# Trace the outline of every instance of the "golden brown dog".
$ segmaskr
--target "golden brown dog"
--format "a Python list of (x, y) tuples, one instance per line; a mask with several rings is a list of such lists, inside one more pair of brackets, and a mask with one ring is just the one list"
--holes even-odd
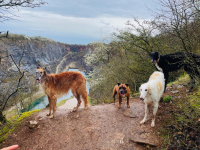
[(114, 87), (113, 92), (113, 101), (115, 104), (115, 95), (118, 94), (118, 97), (119, 103), (118, 107), (121, 107), (122, 97), (127, 97), (127, 107), (130, 108), (129, 102), (130, 94), (130, 90), (129, 86), (128, 88), (129, 84), (123, 84), (119, 83)]
[(70, 88), (73, 94), (76, 98), (78, 102), (77, 106), (75, 107), (74, 107), (73, 111), (76, 111), (80, 105), (81, 104), (81, 100), (80, 97), (81, 95), (84, 101), (84, 106), (86, 110), (88, 107), (88, 101), (86, 87), (86, 80), (82, 74), (76, 71), (65, 72), (57, 74), (47, 74), (47, 72), (41, 68), (39, 66), (36, 71), (36, 76), (39, 83), (44, 93), (47, 95), (49, 103), (49, 112), (47, 115), (48, 117), (51, 113), (51, 109), (53, 109), (53, 114), (48, 118), (53, 118), (55, 113), (56, 108), (56, 104), (57, 98), (58, 98), (68, 93), (68, 92)]

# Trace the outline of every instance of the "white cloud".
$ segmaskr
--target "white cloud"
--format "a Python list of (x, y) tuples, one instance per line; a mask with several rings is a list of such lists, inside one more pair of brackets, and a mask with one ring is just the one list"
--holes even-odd
[(76, 17), (66, 16), (49, 12), (43, 11), (37, 11), (33, 12), (33, 11), (22, 10), (18, 12), (18, 16), (20, 17), (20, 22), (23, 22), (29, 26), (30, 30), (41, 30), (41, 31), (45, 30), (51, 32), (58, 32), (61, 34), (68, 34), (84, 36), (88, 36), (97, 38), (103, 35), (104, 36), (108, 36), (111, 32), (115, 31), (115, 28), (124, 28), (126, 27), (125, 23), (129, 20), (132, 20), (132, 18), (125, 18), (112, 16), (104, 15), (98, 17), (92, 18)]
[(147, 0), (120, 0), (116, 1), (112, 0), (107, 1), (105, 0), (98, 1), (90, 0), (76, 0), (72, 1), (68, 0), (61, 0), (57, 1), (53, 0), (48, 0), (49, 4), (44, 6), (32, 9), (27, 8), (12, 9), (8, 10), (20, 17), (16, 20), (11, 20), (0, 25), (1, 30), (4, 31), (10, 30), (10, 33), (23, 34), (30, 36), (40, 36), (50, 38), (57, 41), (63, 42), (78, 43), (80, 42), (86, 44), (92, 41), (101, 39), (108, 36), (113, 32), (116, 31), (116, 28), (123, 29), (127, 27), (125, 24), (129, 19), (132, 23), (133, 21), (132, 16), (137, 17), (149, 18), (149, 14), (146, 10), (144, 4), (148, 4), (154, 8), (155, 3), (151, 3)]

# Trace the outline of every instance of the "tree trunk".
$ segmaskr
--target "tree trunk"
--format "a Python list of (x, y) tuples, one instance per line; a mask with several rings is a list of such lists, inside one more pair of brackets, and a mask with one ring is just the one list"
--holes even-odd
[(0, 122), (2, 123), (6, 122), (6, 117), (4, 116), (2, 111), (0, 111)]

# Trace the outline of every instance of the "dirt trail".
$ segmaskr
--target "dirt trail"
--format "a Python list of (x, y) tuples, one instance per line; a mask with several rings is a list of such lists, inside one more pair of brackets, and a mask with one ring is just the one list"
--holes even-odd
[[(58, 110), (62, 110), (64, 109), (67, 110), (65, 109), (73, 110), (74, 108), (75, 106), (76, 108), (77, 102), (76, 98), (72, 98), (68, 100), (67, 100), (65, 104), (59, 107), (58, 108), (56, 111)], [(84, 103), (82, 100), (80, 107), (78, 108), (84, 108)]]
[[(158, 141), (155, 131), (155, 128), (151, 128), (151, 123), (152, 113), (151, 111), (149, 119), (143, 126), (138, 123), (143, 119), (144, 115), (144, 103), (138, 99), (132, 99), (130, 103), (130, 108), (126, 108), (126, 101), (123, 101), (121, 108), (117, 108), (117, 104), (108, 104), (102, 105), (90, 106), (88, 110), (84, 110), (83, 105), (83, 101), (80, 108), (75, 112), (70, 111), (75, 107), (77, 103), (77, 99), (70, 99), (63, 105), (57, 108), (56, 113), (54, 119), (48, 119), (46, 116), (48, 109), (44, 109), (40, 112), (32, 116), (29, 120), (37, 120), (39, 124), (38, 128), (32, 130), (28, 128), (28, 121), (24, 122), (20, 128), (14, 133), (10, 135), (3, 146), (3, 147), (15, 144), (19, 144), (21, 150), (80, 150), (93, 150), (97, 149), (108, 150), (141, 150), (145, 148), (144, 145), (135, 144), (129, 140), (142, 140), (146, 142), (156, 143), (157, 145)], [(159, 124), (159, 119), (155, 122)], [(159, 118), (159, 112), (157, 117)]]

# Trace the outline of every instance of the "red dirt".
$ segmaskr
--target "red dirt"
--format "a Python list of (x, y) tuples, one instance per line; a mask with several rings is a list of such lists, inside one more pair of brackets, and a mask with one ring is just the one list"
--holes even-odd
[[(28, 120), (37, 120), (39, 124), (38, 128), (33, 129), (29, 129), (29, 122), (25, 120), (15, 133), (11, 134), (5, 142), (1, 147), (9, 146), (14, 144), (18, 144), (21, 150), (28, 150), (32, 149), (37, 150), (80, 150), (84, 149), (91, 150), (99, 149), (106, 150), (114, 149), (121, 150), (142, 150), (148, 147), (145, 145), (137, 144), (130, 141), (131, 139), (134, 140), (148, 142), (156, 144), (159, 146), (160, 142), (159, 138), (156, 134), (156, 130), (162, 123), (162, 119), (164, 108), (158, 110), (155, 129), (151, 127), (152, 110), (151, 110), (148, 121), (144, 125), (140, 125), (140, 121), (144, 118), (144, 102), (137, 99), (130, 99), (130, 108), (126, 108), (126, 101), (123, 100), (122, 107), (118, 109), (117, 107), (118, 103), (114, 104), (108, 104), (102, 105), (90, 106), (88, 110), (84, 110), (83, 108), (79, 108), (76, 112), (70, 112), (73, 108), (66, 107), (70, 100), (64, 105), (57, 108), (54, 119), (49, 119), (46, 115), (49, 109), (44, 109), (38, 113), (31, 116)], [(76, 106), (77, 101), (74, 100)], [(157, 149), (158, 147), (154, 148)]]

